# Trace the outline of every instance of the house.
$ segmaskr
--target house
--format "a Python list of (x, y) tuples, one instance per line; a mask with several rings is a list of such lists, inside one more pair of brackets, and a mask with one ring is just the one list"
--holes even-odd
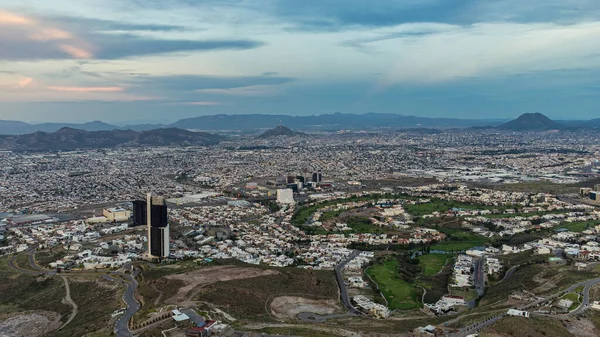
[(542, 255), (546, 255), (551, 253), (550, 249), (546, 247), (542, 246), (536, 249), (535, 254)]
[(419, 327), (414, 330), (414, 333), (415, 337), (440, 337), (444, 335), (444, 331), (443, 330), (431, 325), (428, 325), (424, 327)]

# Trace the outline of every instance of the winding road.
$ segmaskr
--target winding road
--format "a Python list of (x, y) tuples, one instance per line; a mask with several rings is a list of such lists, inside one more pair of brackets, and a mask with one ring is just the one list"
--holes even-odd
[(354, 250), (347, 258), (336, 265), (335, 270), (336, 278), (340, 291), (340, 298), (342, 303), (348, 311), (347, 313), (341, 314), (321, 315), (313, 313), (304, 312), (297, 315), (297, 318), (306, 322), (321, 323), (331, 319), (356, 316), (363, 314), (353, 306), (349, 297), (347, 289), (343, 278), (342, 271), (346, 264), (352, 260), (360, 254), (360, 251)]

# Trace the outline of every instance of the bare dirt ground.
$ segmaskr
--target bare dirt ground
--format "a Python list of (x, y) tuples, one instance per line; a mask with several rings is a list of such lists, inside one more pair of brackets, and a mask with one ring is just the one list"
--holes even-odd
[(40, 311), (36, 312), (30, 312), (20, 313), (6, 318), (0, 316), (0, 337), (26, 337), (40, 337), (45, 335), (50, 332), (55, 330), (60, 327), (60, 314), (53, 312)]
[(273, 299), (270, 306), (271, 311), (274, 316), (280, 319), (287, 318), (293, 318), (303, 312), (315, 313), (320, 315), (331, 314), (341, 310), (341, 309), (335, 300), (314, 300), (301, 297), (287, 296), (281, 296)]
[(591, 321), (587, 319), (583, 319), (579, 320), (574, 319), (562, 323), (568, 331), (573, 335), (579, 337), (592, 337), (599, 336), (600, 331), (597, 330), (594, 325)]
[(178, 280), (182, 281), (186, 284), (178, 290), (175, 296), (166, 300), (165, 303), (175, 303), (180, 302), (189, 297), (188, 294), (191, 290), (197, 287), (221, 281), (226, 281), (278, 274), (278, 272), (274, 270), (231, 266), (217, 266), (213, 267), (210, 267), (198, 269), (187, 273), (166, 276), (165, 278), (172, 280)]

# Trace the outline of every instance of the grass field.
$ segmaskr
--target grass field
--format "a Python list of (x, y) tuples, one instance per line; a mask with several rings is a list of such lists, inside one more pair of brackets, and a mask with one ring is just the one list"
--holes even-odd
[(567, 229), (572, 232), (582, 232), (589, 228), (593, 228), (595, 226), (600, 223), (597, 221), (589, 221), (585, 222), (574, 222), (563, 224), (558, 227), (558, 229), (564, 228)]
[(456, 208), (472, 210), (480, 210), (505, 209), (509, 206), (490, 206), (479, 204), (472, 204), (453, 201), (442, 200), (436, 199), (432, 199), (430, 202), (411, 205), (404, 205), (407, 212), (416, 217), (418, 217), (435, 212), (446, 212), (453, 208)]
[(443, 254), (427, 254), (419, 257), (418, 259), (423, 268), (423, 275), (428, 276), (432, 276), (438, 273), (442, 268), (445, 264), (448, 257)]
[(341, 199), (331, 200), (313, 205), (309, 206), (303, 206), (299, 207), (293, 216), (291, 220), (292, 224), (297, 225), (301, 225), (306, 223), (306, 222), (313, 213), (319, 209), (324, 207), (329, 206), (340, 204), (348, 202), (369, 201), (375, 201), (383, 199), (389, 200), (390, 199), (399, 199), (414, 200), (417, 198), (402, 194), (393, 194), (380, 194), (364, 195), (359, 197), (355, 196), (348, 198)]
[(443, 241), (431, 246), (431, 250), (448, 251), (463, 251), (473, 247), (481, 246), (485, 244), (487, 240), (483, 239), (464, 241)]
[(368, 218), (358, 217), (352, 217), (347, 220), (347, 225), (351, 228), (353, 233), (385, 233), (387, 230), (383, 228), (373, 225)]
[(366, 270), (368, 274), (377, 284), (387, 301), (389, 309), (412, 309), (417, 308), (420, 306), (417, 299), (418, 293), (413, 284), (411, 284), (398, 278), (398, 265), (400, 263), (396, 260), (389, 260), (380, 265), (374, 265)]

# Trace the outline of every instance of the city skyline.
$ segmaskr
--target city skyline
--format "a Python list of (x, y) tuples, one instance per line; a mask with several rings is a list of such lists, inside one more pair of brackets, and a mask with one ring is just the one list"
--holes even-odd
[(600, 34), (600, 5), (589, 1), (553, 1), (540, 4), (528, 1), (478, 2), (472, 1), (450, 4), (439, 1), (382, 1), (374, 5), (356, 1), (324, 1), (300, 4), (284, 1), (210, 1), (199, 3), (181, 0), (164, 2), (148, 1), (88, 1), (75, 4), (65, 1), (47, 2), (6, 0), (0, 7), (0, 44), (8, 46), (0, 51), (0, 97), (3, 107), (0, 119), (21, 120), (29, 122), (81, 122), (97, 120), (113, 123), (167, 123), (182, 118), (204, 115), (257, 113), (299, 115), (378, 112), (430, 117), (483, 118), (513, 118), (523, 113), (540, 111), (552, 118), (590, 119), (594, 117), (598, 100), (594, 78), (600, 67), (599, 48), (594, 42)]

